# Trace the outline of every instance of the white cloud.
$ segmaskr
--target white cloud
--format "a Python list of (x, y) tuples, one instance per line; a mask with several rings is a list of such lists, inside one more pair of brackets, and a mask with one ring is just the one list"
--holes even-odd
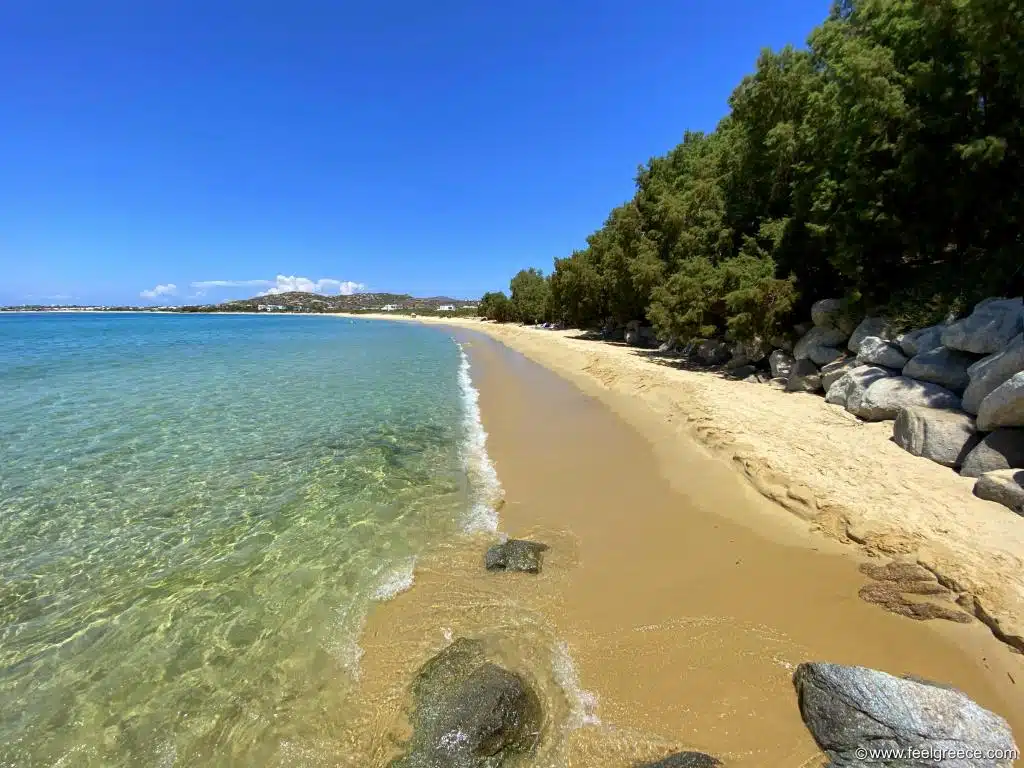
[(328, 278), (324, 278), (314, 281), (306, 277), (278, 275), (272, 286), (259, 295), (272, 295), (298, 291), (314, 293), (327, 294), (351, 295), (366, 287), (364, 284), (352, 281), (344, 281)]
[(171, 282), (167, 284), (160, 284), (149, 290), (144, 290), (140, 292), (140, 296), (144, 298), (153, 299), (165, 295), (174, 295), (177, 290), (177, 286)]
[(277, 275), (274, 280), (212, 280), (191, 282), (190, 286), (201, 291), (212, 288), (241, 287), (260, 287), (265, 289), (257, 295), (273, 295), (291, 292), (305, 292), (327, 294), (351, 295), (366, 288), (365, 284), (353, 281), (343, 281), (330, 278), (313, 279), (297, 276)]

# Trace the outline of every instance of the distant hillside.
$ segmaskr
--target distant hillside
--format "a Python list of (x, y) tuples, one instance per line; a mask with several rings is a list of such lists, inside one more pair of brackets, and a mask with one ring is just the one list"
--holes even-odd
[(183, 307), (178, 311), (191, 312), (242, 312), (269, 311), (329, 313), (336, 312), (380, 311), (386, 306), (402, 311), (436, 312), (440, 306), (449, 305), (459, 308), (475, 305), (476, 301), (462, 300), (444, 297), (417, 298), (407, 294), (379, 293), (360, 293), (344, 296), (335, 296), (304, 292), (291, 292), (280, 294), (261, 296), (219, 304)]

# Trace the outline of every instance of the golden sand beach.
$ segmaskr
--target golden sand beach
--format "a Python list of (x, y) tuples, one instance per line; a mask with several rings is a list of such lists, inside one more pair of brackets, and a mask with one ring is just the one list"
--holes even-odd
[[(976, 500), (955, 476), (888, 443), (884, 425), (860, 425), (818, 399), (661, 365), (638, 350), (581, 339), (577, 333), (468, 321), (444, 321), (468, 345), (490, 451), (505, 491), (500, 531), (551, 544), (541, 575), (487, 573), (481, 565), (486, 536), (477, 543), (456, 542), (418, 563), (415, 587), (373, 611), (364, 634), (360, 711), (344, 719), (353, 754), (376, 754), (383, 766), (402, 735), (400, 714), (412, 672), (455, 636), (485, 637), (505, 663), (536, 681), (552, 718), (536, 766), (625, 766), (681, 748), (701, 749), (737, 766), (814, 766), (822, 759), (801, 721), (790, 677), (796, 664), (813, 659), (860, 665), (952, 683), (1024, 733), (1024, 657), (993, 634), (1013, 635), (1019, 625), (1024, 526), (1004, 509)], [(945, 602), (960, 594), (972, 596), (989, 622), (914, 621), (863, 601), (857, 591), (870, 582), (858, 566), (888, 563), (892, 556), (922, 563), (953, 588)]]

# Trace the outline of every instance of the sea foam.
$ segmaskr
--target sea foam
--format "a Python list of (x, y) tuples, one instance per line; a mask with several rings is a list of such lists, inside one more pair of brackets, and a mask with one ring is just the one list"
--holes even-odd
[(374, 591), (373, 598), (378, 601), (386, 601), (411, 588), (414, 582), (414, 574), (416, 558), (412, 556), (402, 561), (386, 573)]
[(600, 725), (601, 721), (597, 715), (597, 698), (595, 694), (582, 688), (576, 667), (569, 650), (568, 644), (562, 641), (555, 644), (552, 663), (554, 676), (557, 683), (562, 689), (569, 700), (571, 708), (571, 714), (568, 726), (571, 730), (590, 725)]
[(502, 497), (502, 488), (495, 468), (487, 452), (487, 434), (483, 427), (479, 405), (479, 393), (473, 384), (469, 359), (462, 344), (456, 342), (460, 350), (461, 361), (458, 376), (458, 381), (463, 403), (464, 438), (461, 450), (464, 468), (470, 481), (472, 502), (466, 526), (466, 531), (496, 531), (498, 526), (497, 506)]

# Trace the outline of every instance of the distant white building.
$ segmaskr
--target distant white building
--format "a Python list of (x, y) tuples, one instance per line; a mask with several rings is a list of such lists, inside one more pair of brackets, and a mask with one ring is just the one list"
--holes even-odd
[(454, 304), (450, 304), (439, 305), (438, 310), (440, 312), (453, 312), (457, 310)]
[(256, 307), (258, 311), (275, 312), (286, 311), (288, 307), (281, 305), (260, 304)]
[(399, 309), (399, 305), (395, 304), (388, 304), (381, 307), (381, 311), (390, 312), (395, 311)]

